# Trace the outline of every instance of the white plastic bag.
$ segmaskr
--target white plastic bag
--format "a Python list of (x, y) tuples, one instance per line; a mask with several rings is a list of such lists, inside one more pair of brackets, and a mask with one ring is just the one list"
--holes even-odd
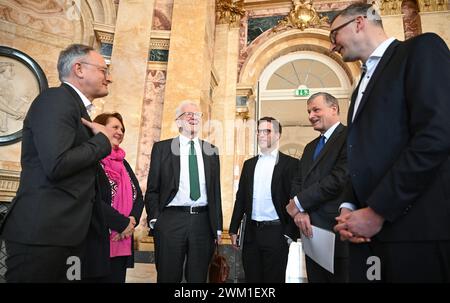
[(306, 283), (306, 278), (305, 258), (304, 253), (302, 248), (302, 244), (300, 240), (297, 240), (297, 242), (292, 242), (289, 247), (288, 261), (286, 269), (285, 282), (288, 283)]

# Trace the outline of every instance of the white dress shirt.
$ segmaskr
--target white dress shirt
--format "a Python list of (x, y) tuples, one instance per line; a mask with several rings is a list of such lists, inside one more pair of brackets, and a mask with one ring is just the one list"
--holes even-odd
[(201, 195), (197, 201), (193, 201), (190, 197), (189, 167), (189, 159), (190, 143), (191, 139), (185, 136), (180, 134), (179, 138), (180, 144), (180, 175), (178, 191), (174, 198), (167, 206), (206, 206), (207, 204), (206, 182), (205, 177), (204, 165), (202, 151), (198, 137), (193, 138), (195, 151), (196, 152), (199, 176), (200, 193)]
[(260, 153), (255, 167), (253, 187), (253, 204), (251, 218), (256, 221), (270, 221), (279, 219), (272, 198), (271, 185), (273, 172), (278, 158), (278, 149), (276, 149), (267, 154)]
[(395, 39), (393, 38), (389, 38), (381, 43), (374, 51), (369, 57), (365, 63), (367, 70), (365, 74), (363, 79), (362, 79), (358, 90), (358, 94), (356, 98), (353, 112), (352, 121), (354, 120), (357, 110), (359, 106), (364, 93), (369, 82), (375, 70), (383, 55), (386, 50)]
[(68, 82), (64, 81), (63, 83), (67, 84), (68, 85), (73, 88), (80, 97), (89, 115), (89, 117), (95, 108), (94, 104), (78, 89), (75, 86)]

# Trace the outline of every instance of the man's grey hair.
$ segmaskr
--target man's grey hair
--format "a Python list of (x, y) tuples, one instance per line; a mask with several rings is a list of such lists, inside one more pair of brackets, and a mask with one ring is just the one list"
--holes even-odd
[(330, 94), (325, 92), (319, 92), (310, 96), (308, 100), (307, 99), (307, 104), (309, 104), (316, 98), (320, 96), (324, 97), (324, 99), (326, 103), (329, 107), (334, 106), (338, 109), (337, 110), (338, 116), (340, 112), (339, 103), (337, 99), (338, 98), (336, 98)]
[(346, 17), (355, 17), (360, 15), (362, 16), (366, 16), (368, 20), (377, 25), (381, 27), (383, 27), (381, 17), (378, 12), (372, 4), (368, 4), (363, 2), (357, 2), (359, 3), (354, 3), (350, 5), (335, 16), (331, 23), (333, 23), (335, 19), (339, 16)]
[(76, 60), (80, 58), (85, 57), (88, 53), (95, 50), (91, 47), (86, 45), (78, 44), (72, 44), (65, 49), (60, 52), (57, 64), (57, 68), (60, 81), (63, 82), (70, 75), (72, 67)]
[(187, 105), (192, 105), (197, 107), (198, 109), (199, 107), (198, 103), (195, 102), (191, 100), (183, 100), (178, 106), (175, 111), (175, 119), (177, 119), (184, 113), (183, 110)]

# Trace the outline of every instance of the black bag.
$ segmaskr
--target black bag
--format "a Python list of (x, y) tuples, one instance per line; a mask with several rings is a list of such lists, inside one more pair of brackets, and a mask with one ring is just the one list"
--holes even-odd
[(211, 261), (209, 268), (209, 282), (212, 283), (225, 283), (229, 275), (230, 268), (225, 257), (219, 253), (218, 245), (216, 245), (216, 248)]

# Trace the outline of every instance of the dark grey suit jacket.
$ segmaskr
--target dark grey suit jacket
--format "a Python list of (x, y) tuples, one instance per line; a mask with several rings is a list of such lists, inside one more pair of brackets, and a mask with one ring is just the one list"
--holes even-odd
[(381, 241), (420, 241), (450, 239), (450, 107), (448, 86), (450, 82), (450, 52), (444, 41), (435, 34), (427, 33), (403, 42), (395, 41), (390, 45), (381, 59), (365, 91), (353, 122), (351, 120), (357, 91), (352, 97), (352, 103), (349, 112), (349, 123), (347, 144), (349, 168), (353, 190), (349, 192), (347, 200), (355, 202), (361, 207), (369, 206), (386, 219), (383, 228), (375, 237)]
[[(179, 137), (178, 137), (154, 143), (152, 151), (150, 168), (148, 178), (144, 204), (146, 208), (148, 221), (152, 219), (157, 219), (159, 215), (167, 205), (175, 196), (178, 191), (179, 186), (180, 168), (180, 155), (179, 151), (180, 147)], [(220, 166), (218, 148), (205, 141), (200, 140), (204, 165), (208, 206), (208, 210), (213, 238), (217, 238), (217, 231), (223, 229), (223, 223), (221, 199), (220, 176)]]
[(93, 205), (95, 198), (95, 177), (99, 160), (109, 154), (111, 150), (111, 144), (107, 137), (100, 133), (94, 136), (90, 130), (81, 123), (81, 117), (90, 120), (82, 101), (75, 91), (69, 85), (63, 84), (59, 87), (48, 89), (39, 95), (33, 102), (24, 121), (23, 129), (21, 162), (22, 168), (19, 189), (10, 209), (0, 229), (2, 235), (5, 239), (25, 244), (60, 246), (75, 246), (79, 244), (85, 239), (90, 223)]
[[(337, 223), (335, 219), (339, 214), (339, 207), (342, 202), (342, 195), (349, 179), (347, 165), (346, 142), (347, 129), (344, 125), (339, 124), (327, 142), (315, 161), (313, 161), (313, 156), (315, 149), (320, 137), (307, 144), (300, 162), (300, 168), (296, 176), (293, 181), (293, 187), (292, 196), (297, 196), (301, 205), (310, 216), (311, 224), (332, 231), (334, 226)], [(347, 245), (339, 240), (339, 235), (336, 234), (335, 256), (344, 257), (348, 255)]]

